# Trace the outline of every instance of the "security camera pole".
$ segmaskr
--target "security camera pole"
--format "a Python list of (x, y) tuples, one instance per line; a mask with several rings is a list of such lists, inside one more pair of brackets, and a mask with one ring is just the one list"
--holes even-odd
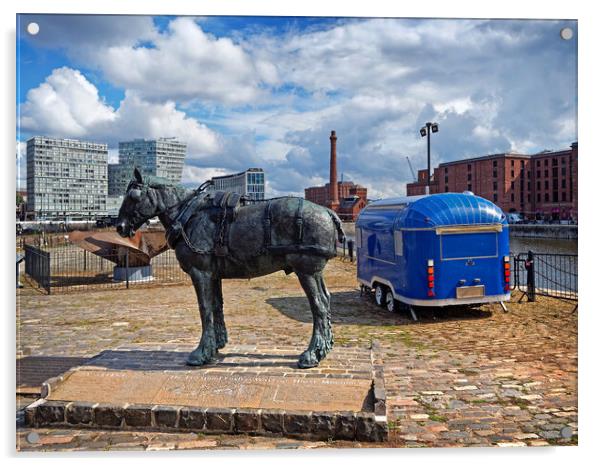
[(426, 195), (430, 194), (431, 167), (430, 158), (430, 136), (431, 132), (436, 134), (438, 131), (438, 123), (434, 122), (428, 122), (420, 129), (420, 133), (422, 137), (427, 136), (427, 176)]

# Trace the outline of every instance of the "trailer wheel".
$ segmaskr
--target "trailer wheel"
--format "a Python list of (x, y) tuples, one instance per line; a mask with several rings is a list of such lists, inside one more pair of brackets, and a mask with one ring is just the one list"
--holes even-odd
[(393, 294), (391, 290), (387, 290), (385, 296), (385, 309), (391, 313), (396, 312), (399, 310), (399, 304), (395, 299)]
[(387, 291), (385, 286), (380, 284), (377, 284), (375, 288), (374, 298), (377, 305), (381, 307), (385, 307), (385, 302), (386, 304), (385, 297), (386, 291)]

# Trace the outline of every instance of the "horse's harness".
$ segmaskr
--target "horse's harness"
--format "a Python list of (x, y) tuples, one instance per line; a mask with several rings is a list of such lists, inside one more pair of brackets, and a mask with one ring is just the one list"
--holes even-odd
[[(282, 247), (272, 244), (272, 201), (282, 198), (276, 198), (263, 201), (252, 201), (238, 193), (220, 191), (208, 193), (199, 188), (186, 202), (171, 225), (166, 232), (166, 238), (169, 246), (173, 249), (181, 238), (191, 251), (198, 254), (211, 255), (222, 258), (227, 257), (235, 262), (240, 263), (230, 252), (229, 245), (229, 228), (236, 218), (240, 208), (251, 203), (265, 202), (263, 217), (264, 233), (263, 244), (260, 253), (278, 250)], [(209, 249), (201, 249), (193, 243), (186, 233), (185, 228), (187, 224), (200, 207), (203, 210), (209, 210), (210, 217), (215, 221), (216, 229), (213, 240), (213, 247)], [(295, 243), (292, 247), (301, 245), (303, 237), (303, 219), (302, 214), (304, 198), (297, 198), (298, 202), (295, 217)]]

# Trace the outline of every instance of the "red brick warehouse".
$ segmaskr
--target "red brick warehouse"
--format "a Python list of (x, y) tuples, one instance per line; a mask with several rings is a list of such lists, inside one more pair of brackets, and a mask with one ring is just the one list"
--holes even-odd
[[(470, 191), (495, 203), (506, 212), (516, 212), (524, 214), (527, 218), (572, 219), (577, 221), (578, 215), (578, 145), (575, 141), (568, 150), (546, 151), (531, 155), (512, 153), (503, 153), (443, 163), (436, 167), (430, 183), (430, 193)], [(427, 170), (419, 170), (417, 182), (407, 184), (407, 196), (426, 194)]]
[(305, 189), (305, 199), (320, 205), (330, 208), (336, 212), (343, 221), (355, 221), (360, 212), (367, 204), (367, 188), (349, 181), (337, 181), (337, 159), (336, 146), (337, 138), (336, 133), (333, 129), (330, 136), (330, 182), (323, 186), (311, 187)]

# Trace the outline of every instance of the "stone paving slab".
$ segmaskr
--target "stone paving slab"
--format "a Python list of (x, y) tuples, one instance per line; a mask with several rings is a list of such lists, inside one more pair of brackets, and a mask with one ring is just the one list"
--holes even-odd
[(387, 433), (383, 371), (375, 371), (372, 362), (378, 360), (377, 349), (342, 348), (336, 350), (317, 368), (306, 370), (296, 368), (298, 348), (263, 348), (255, 346), (233, 346), (219, 355), (215, 362), (206, 366), (193, 368), (185, 365), (186, 352), (176, 345), (151, 346), (139, 345), (122, 347), (112, 351), (105, 351), (85, 364), (45, 382), (42, 392), (44, 397), (25, 408), (26, 420), (30, 426), (60, 425), (123, 428), (146, 428), (208, 432), (270, 434), (319, 439), (336, 438), (349, 440), (382, 441)]
[(43, 382), (50, 378), (58, 376), (72, 368), (84, 364), (89, 358), (73, 357), (29, 356), (17, 359), (16, 364), (16, 376), (17, 394), (26, 395), (39, 395)]

